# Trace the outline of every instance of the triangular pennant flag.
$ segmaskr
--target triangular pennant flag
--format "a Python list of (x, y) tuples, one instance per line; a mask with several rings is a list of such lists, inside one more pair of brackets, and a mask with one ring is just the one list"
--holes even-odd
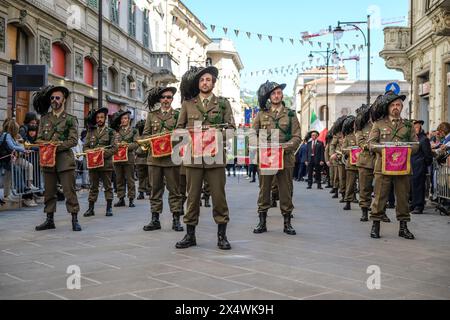
[(303, 44), (304, 46), (304, 41), (303, 40), (299, 40), (302, 46)]
[(345, 46), (348, 50), (349, 48), (348, 44), (345, 44)]
[(327, 43), (328, 48), (331, 48), (331, 43)]
[(291, 44), (294, 45), (294, 39), (290, 39)]
[(258, 34), (259, 41), (260, 40), (262, 39), (262, 34)]
[(216, 26), (214, 25), (209, 26), (211, 27), (211, 31), (214, 33)]
[(352, 45), (354, 50), (356, 50), (356, 45), (354, 44)]
[(250, 32), (246, 32), (247, 37), (250, 39), (251, 37), (251, 33)]
[(269, 35), (268, 37), (271, 42), (272, 42), (272, 39), (273, 37)]
[(308, 41), (311, 46), (313, 47), (313, 42), (312, 41)]
[(280, 37), (281, 42), (285, 43), (284, 42), (284, 38), (282, 37)]
[(224, 27), (223, 26), (223, 30), (225, 34), (227, 34), (228, 28)]
[(236, 37), (238, 37), (240, 31), (238, 30), (234, 30)]
[(321, 48), (322, 44), (321, 42), (318, 42), (319, 48)]

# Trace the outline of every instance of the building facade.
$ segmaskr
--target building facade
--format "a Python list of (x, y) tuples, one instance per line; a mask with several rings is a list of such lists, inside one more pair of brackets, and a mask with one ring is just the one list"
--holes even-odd
[(219, 71), (219, 76), (214, 91), (217, 96), (221, 96), (228, 99), (232, 107), (235, 119), (237, 125), (245, 123), (244, 109), (241, 103), (240, 94), (240, 72), (244, 67), (239, 55), (232, 41), (227, 39), (213, 39), (213, 42), (207, 46), (207, 64), (215, 66)]
[[(341, 80), (329, 79), (329, 103), (328, 128), (331, 128), (336, 119), (343, 115), (356, 115), (356, 109), (367, 103), (367, 81)], [(305, 83), (297, 95), (297, 100), (300, 101), (301, 108), (297, 111), (301, 124), (302, 136), (304, 136), (309, 132), (311, 123), (311, 117), (314, 112), (322, 123), (323, 127), (327, 127), (326, 118), (327, 120), (326, 93), (326, 78), (322, 78)], [(408, 92), (409, 88), (409, 84), (405, 81), (376, 80), (378, 81), (371, 81), (371, 101), (375, 100), (377, 96), (385, 93), (386, 86), (391, 82), (397, 82), (403, 93)], [(409, 111), (409, 99), (404, 102), (403, 116), (407, 118)]]
[[(156, 85), (177, 84), (190, 64), (189, 60), (193, 57), (206, 64), (206, 46), (210, 41), (201, 27), (201, 22), (178, 0), (139, 0), (101, 0), (103, 5), (103, 80), (103, 105), (109, 107), (111, 115), (120, 109), (129, 109), (135, 121), (146, 118), (147, 110), (145, 102), (147, 90)], [(98, 0), (0, 0), (0, 122), (10, 115), (12, 96), (12, 66), (9, 60), (16, 60), (21, 64), (35, 64), (48, 65), (48, 84), (67, 86), (72, 93), (67, 104), (67, 110), (78, 117), (82, 128), (87, 113), (98, 106), (98, 87), (97, 70), (99, 65), (98, 56)], [(32, 92), (16, 92), (17, 121), (21, 123), (26, 112), (32, 111)], [(188, 47), (190, 54), (186, 54)]]
[(409, 27), (388, 27), (384, 29), (385, 39), (384, 50), (379, 54), (385, 61), (388, 68), (400, 71), (404, 74), (405, 79), (411, 83), (412, 107), (410, 117), (425, 120), (425, 130), (434, 130), (443, 121), (450, 122), (450, 0), (410, 0)]

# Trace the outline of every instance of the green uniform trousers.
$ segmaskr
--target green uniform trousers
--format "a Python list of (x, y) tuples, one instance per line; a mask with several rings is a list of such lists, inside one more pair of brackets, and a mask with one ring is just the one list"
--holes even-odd
[(333, 188), (334, 186), (334, 166), (330, 166), (329, 169), (329, 178), (330, 184)]
[(134, 172), (134, 164), (114, 164), (114, 169), (116, 174), (117, 194), (117, 198), (125, 198), (126, 196), (125, 188), (129, 189), (128, 190), (128, 199), (135, 199), (136, 195), (136, 190)]
[(169, 194), (168, 198), (170, 211), (174, 214), (179, 214), (181, 210), (182, 204), (182, 200), (179, 188), (180, 167), (166, 167), (152, 166), (151, 173), (151, 177), (152, 190), (150, 200), (151, 208), (151, 212), (161, 214), (163, 210), (163, 198), (165, 187), (167, 187)]
[(410, 176), (387, 176), (380, 174), (375, 174), (375, 181), (374, 192), (375, 196), (372, 204), (371, 221), (380, 221), (385, 212), (386, 205), (389, 195), (391, 183), (393, 181), (396, 201), (396, 212), (397, 220), (409, 222), (411, 220), (410, 215), (408, 202), (410, 190)]
[(356, 188), (356, 184), (358, 176), (358, 171), (354, 170), (346, 170), (346, 187), (345, 196), (344, 200), (347, 202), (351, 202), (354, 200)]
[(99, 193), (99, 185), (101, 180), (104, 188), (105, 200), (113, 200), (112, 176), (112, 171), (100, 171), (95, 169), (93, 170), (89, 170), (90, 186), (90, 190), (89, 194), (88, 201), (94, 203), (97, 201)]
[(280, 201), (280, 206), (282, 215), (290, 215), (294, 208), (292, 200), (292, 182), (293, 168), (288, 168), (279, 171), (275, 176), (267, 175), (260, 175), (260, 189), (258, 201), (258, 213), (267, 213), (271, 206), (271, 192), (273, 181), (276, 177), (277, 181)]
[(138, 179), (138, 192), (142, 192), (144, 193), (151, 192), (150, 187), (149, 178), (149, 174), (148, 165), (144, 164), (138, 164), (140, 165), (136, 165), (136, 171)]
[(229, 211), (225, 194), (225, 189), (226, 179), (225, 168), (219, 167), (221, 168), (186, 168), (186, 175), (188, 195), (187, 202), (187, 209), (184, 218), (184, 224), (198, 226), (200, 211), (200, 201), (203, 182), (205, 179), (209, 184), (213, 209), (213, 217), (217, 225), (218, 224), (227, 224), (229, 221)]
[(339, 173), (338, 166), (334, 166), (332, 167), (333, 169), (334, 178), (333, 181), (333, 186), (335, 189), (339, 189)]
[(338, 165), (339, 186), (339, 193), (343, 194), (344, 196), (346, 189), (346, 170), (344, 165)]
[(374, 173), (373, 169), (362, 168), (358, 168), (359, 174), (359, 189), (360, 187), (359, 196), (360, 200), (359, 204), (361, 208), (364, 208), (369, 209), (371, 205), (372, 201), (372, 200)]
[(57, 173), (55, 172), (48, 172), (44, 171), (44, 184), (45, 188), (44, 193), (44, 201), (45, 205), (44, 210), (45, 213), (55, 213), (57, 204), (57, 187), (58, 181), (62, 186), (64, 195), (66, 199), (66, 208), (69, 213), (79, 213), (80, 208), (75, 188), (75, 170), (69, 170), (62, 172)]

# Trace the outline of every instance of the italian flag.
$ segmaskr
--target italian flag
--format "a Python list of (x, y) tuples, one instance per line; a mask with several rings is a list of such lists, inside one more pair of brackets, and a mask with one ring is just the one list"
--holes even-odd
[(324, 143), (325, 145), (326, 137), (327, 133), (328, 135), (328, 130), (324, 127), (322, 123), (317, 116), (315, 112), (316, 111), (313, 111), (311, 116), (310, 125), (310, 131), (314, 130), (319, 132), (320, 134), (318, 140)]

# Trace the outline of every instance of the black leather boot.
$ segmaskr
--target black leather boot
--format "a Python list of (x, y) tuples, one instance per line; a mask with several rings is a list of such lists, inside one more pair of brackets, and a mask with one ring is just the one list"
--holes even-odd
[(181, 232), (185, 230), (184, 229), (181, 225), (180, 220), (180, 214), (178, 213), (174, 213), (173, 216), (173, 220), (172, 229), (177, 232)]
[(372, 227), (370, 236), (374, 239), (379, 239), (380, 237), (380, 221), (374, 221)]
[(78, 232), (78, 231), (82, 231), (81, 227), (78, 222), (77, 215), (77, 213), (72, 213), (72, 230)]
[(368, 219), (368, 208), (362, 208), (362, 216), (360, 220), (362, 222), (366, 222), (370, 221)]
[(277, 199), (276, 201), (273, 197), (271, 205), (272, 208), (276, 208), (277, 206)]
[(330, 189), (330, 194), (335, 194), (336, 193), (336, 189), (334, 188), (333, 187), (331, 191)]
[(54, 213), (47, 213), (47, 217), (45, 222), (44, 223), (40, 225), (35, 227), (35, 230), (38, 231), (42, 231), (46, 230), (55, 229), (54, 218)]
[(359, 200), (357, 198), (355, 194), (353, 201), (352, 202), (356, 204), (359, 204)]
[(385, 212), (382, 217), (382, 220), (380, 221), (387, 223), (391, 223), (391, 220), (390, 219), (386, 214)]
[(114, 207), (124, 207), (126, 206), (124, 198), (120, 198), (118, 202), (115, 204), (114, 203)]
[(257, 227), (253, 230), (253, 233), (258, 234), (259, 234), (267, 232), (266, 222), (267, 214), (266, 212), (261, 212), (263, 213), (259, 213), (259, 223)]
[(134, 200), (135, 199), (129, 198), (129, 206), (130, 208), (134, 208), (135, 207)]
[(334, 194), (332, 198), (334, 199), (338, 199), (339, 198), (339, 194), (337, 189), (336, 188)]
[(138, 194), (137, 200), (144, 200), (145, 199), (144, 192), (139, 192), (139, 196)]
[(205, 208), (210, 208), (211, 206), (209, 197), (205, 197), (204, 200), (204, 204)]
[(109, 217), (113, 216), (112, 207), (112, 200), (107, 200), (106, 212), (106, 216)]
[(176, 243), (176, 248), (179, 249), (184, 249), (188, 248), (192, 246), (196, 246), (195, 227), (196, 226), (191, 225), (187, 225), (187, 233), (183, 239), (179, 242)]
[(95, 215), (94, 209), (95, 203), (93, 202), (89, 202), (89, 207), (87, 211), (82, 215), (85, 217), (90, 217)]
[(414, 240), (415, 238), (413, 234), (408, 230), (407, 226), (407, 222), (405, 221), (400, 221), (399, 236), (409, 240)]
[(147, 225), (143, 227), (143, 230), (146, 231), (152, 231), (159, 230), (161, 229), (161, 225), (159, 219), (159, 213), (152, 213), (152, 218), (151, 222)]
[(291, 225), (291, 216), (290, 214), (286, 214), (282, 217), (284, 217), (284, 233), (288, 234), (289, 235), (296, 235), (296, 232)]
[(344, 206), (343, 210), (348, 211), (352, 210), (351, 209), (351, 202), (347, 201), (345, 207)]
[(201, 199), (200, 199), (199, 203), (199, 207), (202, 207), (203, 205), (203, 203)]
[(230, 250), (231, 248), (231, 246), (227, 239), (226, 232), (227, 224), (219, 224), (218, 227), (218, 244), (219, 249), (224, 250)]
[(347, 202), (343, 199), (345, 199), (345, 194), (341, 194), (342, 198), (341, 197), (340, 203), (344, 203)]

